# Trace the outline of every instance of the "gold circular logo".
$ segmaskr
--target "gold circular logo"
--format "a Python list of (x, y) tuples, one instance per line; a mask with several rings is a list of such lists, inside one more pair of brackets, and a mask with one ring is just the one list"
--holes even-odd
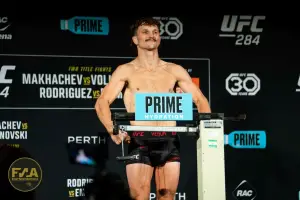
[(40, 184), (42, 180), (42, 170), (40, 166), (34, 159), (26, 157), (22, 157), (14, 161), (11, 165), (8, 172), (8, 177), (9, 181), (14, 188), (22, 192), (29, 192), (35, 190)]

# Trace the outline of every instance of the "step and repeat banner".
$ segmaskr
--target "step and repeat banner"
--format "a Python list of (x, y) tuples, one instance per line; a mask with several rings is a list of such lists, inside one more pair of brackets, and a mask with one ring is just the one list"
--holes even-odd
[[(105, 162), (106, 170), (120, 174), (126, 182), (125, 165), (121, 162), (116, 162), (116, 156), (121, 156), (121, 146), (115, 145), (107, 135), (103, 126), (98, 119), (94, 107), (96, 101), (103, 89), (109, 82), (114, 71), (119, 65), (129, 62), (136, 56), (136, 49), (130, 45), (131, 39), (129, 28), (132, 23), (141, 16), (129, 17), (99, 16), (95, 14), (85, 16), (75, 15), (40, 18), (19, 18), (12, 16), (0, 16), (0, 105), (0, 142), (11, 144), (15, 148), (24, 148), (31, 154), (35, 161), (20, 161), (16, 166), (28, 166), (37, 170), (19, 172), (12, 170), (10, 180), (15, 176), (31, 178), (21, 186), (12, 181), (12, 186), (26, 189), (25, 185), (32, 181), (39, 200), (57, 199), (61, 200), (74, 199), (85, 195), (84, 186), (93, 181), (94, 168), (70, 163), (67, 148), (68, 144), (98, 145), (102, 147), (102, 156), (107, 158)], [(225, 121), (224, 130), (229, 139), (225, 147), (226, 195), (228, 200), (298, 199), (300, 187), (298, 167), (300, 163), (299, 137), (300, 87), (300, 67), (297, 66), (295, 44), (299, 44), (297, 33), (298, 29), (287, 21), (280, 27), (276, 26), (278, 19), (264, 14), (241, 15), (233, 14), (200, 17), (152, 16), (161, 21), (161, 39), (160, 56), (163, 60), (175, 63), (184, 67), (209, 101), (213, 112), (224, 113), (226, 117), (244, 113), (248, 117), (243, 121)], [(181, 173), (179, 186), (176, 195), (175, 200), (197, 199), (196, 139), (182, 135), (180, 139), (181, 143)], [(112, 112), (125, 112), (122, 92), (111, 106)], [(156, 199), (154, 179), (149, 199)], [(176, 92), (182, 92), (179, 87)]]

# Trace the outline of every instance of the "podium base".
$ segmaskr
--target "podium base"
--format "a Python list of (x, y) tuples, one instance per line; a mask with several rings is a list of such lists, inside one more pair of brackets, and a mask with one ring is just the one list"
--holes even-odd
[(200, 135), (197, 141), (197, 169), (198, 191), (198, 200), (226, 200), (225, 174), (224, 143), (224, 133), (223, 120), (217, 119), (212, 119), (208, 120), (201, 120), (199, 125)]

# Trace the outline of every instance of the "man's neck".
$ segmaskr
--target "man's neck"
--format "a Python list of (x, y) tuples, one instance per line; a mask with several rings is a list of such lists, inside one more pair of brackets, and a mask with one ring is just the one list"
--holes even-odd
[(139, 50), (138, 53), (137, 60), (141, 66), (142, 67), (147, 68), (145, 69), (151, 70), (155, 69), (159, 64), (160, 60), (157, 50), (150, 51), (144, 50)]

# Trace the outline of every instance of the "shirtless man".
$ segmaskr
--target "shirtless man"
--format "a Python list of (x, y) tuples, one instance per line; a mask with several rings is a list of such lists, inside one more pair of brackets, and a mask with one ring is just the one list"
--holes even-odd
[[(132, 42), (136, 45), (138, 55), (135, 59), (128, 63), (118, 66), (112, 75), (110, 82), (104, 89), (97, 101), (95, 107), (98, 117), (110, 135), (112, 140), (117, 144), (121, 144), (121, 137), (126, 137), (125, 141), (130, 142), (128, 155), (134, 155), (139, 154), (139, 160), (129, 161), (126, 164), (126, 172), (129, 186), (132, 197), (137, 200), (144, 200), (149, 199), (151, 180), (155, 169), (155, 178), (157, 195), (157, 199), (162, 200), (173, 200), (177, 190), (180, 172), (180, 167), (179, 144), (178, 139), (167, 139), (164, 141), (140, 141), (136, 139), (130, 140), (129, 136), (125, 133), (119, 132), (119, 135), (113, 135), (113, 124), (111, 117), (110, 105), (125, 87), (125, 91), (123, 97), (127, 112), (135, 112), (135, 92), (151, 93), (155, 92), (164, 93), (173, 93), (176, 83), (181, 88), (183, 92), (192, 94), (194, 103), (197, 106), (198, 112), (207, 113), (211, 112), (207, 99), (196, 86), (187, 72), (182, 66), (172, 63), (164, 61), (159, 58), (158, 49), (161, 40), (159, 29), (159, 22), (151, 18), (146, 18), (135, 21), (137, 22), (133, 25)], [(131, 121), (130, 125), (161, 126), (176, 126), (176, 121)]]

